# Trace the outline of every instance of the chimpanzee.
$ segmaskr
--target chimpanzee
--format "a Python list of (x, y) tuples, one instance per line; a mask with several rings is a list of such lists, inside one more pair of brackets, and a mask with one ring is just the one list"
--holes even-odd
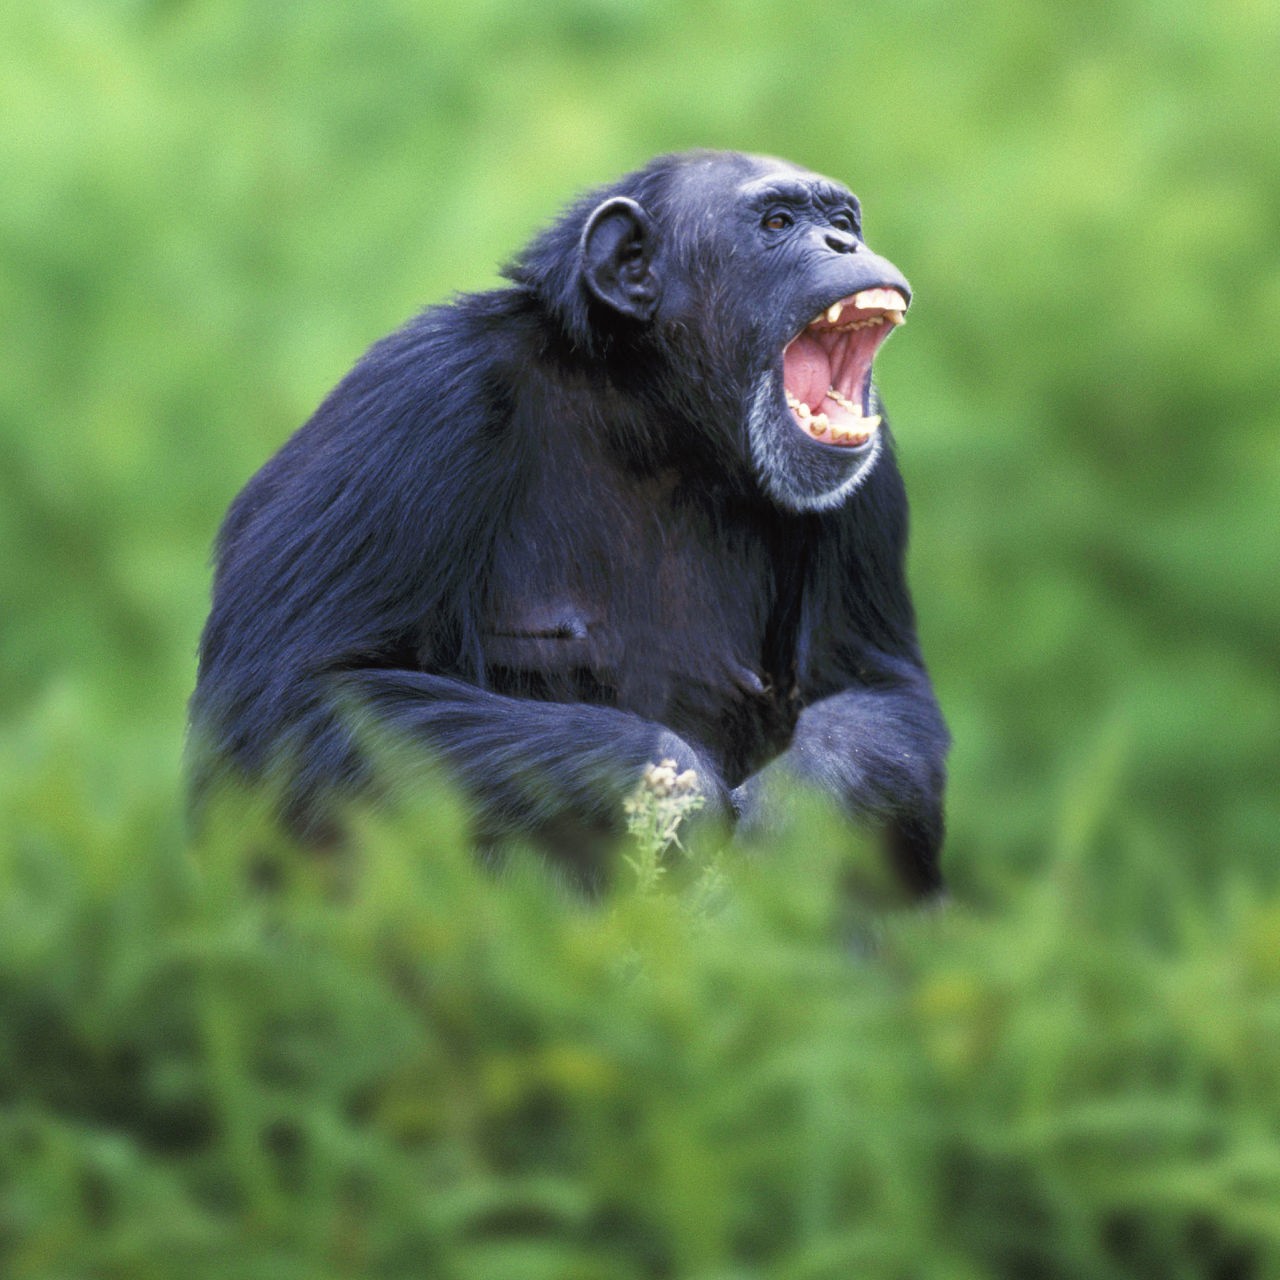
[(767, 832), (772, 778), (809, 780), (879, 833), (901, 881), (919, 896), (938, 891), (946, 730), (919, 652), (904, 570), (907, 501), (871, 368), (878, 345), (902, 321), (912, 295), (903, 274), (864, 245), (858, 202), (845, 187), (778, 159), (700, 151), (664, 157), (577, 202), (505, 269), (508, 286), (431, 307), (373, 347), (234, 501), (220, 531), (211, 615), (203, 635), (192, 711), (195, 802), (221, 777), (258, 778), (274, 763), (285, 771), (284, 818), (305, 837), (331, 831), (338, 800), (373, 782), (358, 720), (423, 744), (471, 795), (482, 840), (521, 835), (569, 846), (577, 835), (614, 831), (645, 764), (665, 757), (696, 771), (713, 812)]

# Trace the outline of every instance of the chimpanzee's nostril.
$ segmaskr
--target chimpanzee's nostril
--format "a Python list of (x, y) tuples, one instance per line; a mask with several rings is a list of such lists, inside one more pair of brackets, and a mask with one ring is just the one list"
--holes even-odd
[(846, 253), (858, 252), (859, 244), (856, 238), (852, 234), (833, 229), (824, 232), (825, 240), (829, 248), (837, 252)]

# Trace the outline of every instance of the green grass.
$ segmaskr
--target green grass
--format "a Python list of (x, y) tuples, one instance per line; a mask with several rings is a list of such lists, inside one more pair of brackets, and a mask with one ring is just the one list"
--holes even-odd
[(15, 839), (0, 864), (0, 1257), (9, 1276), (414, 1277), (1272, 1276), (1280, 1262), (1280, 894), (1236, 874), (1207, 897), (1186, 877), (1078, 829), (1031, 884), (1009, 885), (982, 911), (960, 904), (929, 913), (857, 909), (839, 887), (867, 858), (820, 810), (769, 856), (725, 863), (714, 896), (693, 893), (702, 864), (680, 858), (643, 892), (625, 862), (614, 895), (585, 904), (526, 854), (495, 876), (464, 852), (457, 811), (440, 797), (392, 824), (365, 819), (350, 860), (316, 860), (243, 821), (192, 849), (148, 808), (89, 823), (85, 794), (69, 773), (54, 766), (7, 806)]

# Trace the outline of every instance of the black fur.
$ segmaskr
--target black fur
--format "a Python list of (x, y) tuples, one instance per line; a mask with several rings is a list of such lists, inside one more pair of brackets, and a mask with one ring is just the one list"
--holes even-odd
[[(221, 777), (258, 778), (278, 762), (286, 772), (285, 815), (302, 834), (322, 839), (340, 798), (370, 782), (350, 713), (354, 706), (439, 755), (475, 799), (484, 838), (529, 832), (565, 846), (618, 828), (623, 800), (646, 763), (667, 755), (698, 770), (714, 809), (767, 829), (757, 802), (769, 774), (806, 777), (838, 796), (851, 814), (884, 830), (887, 848), (907, 885), (921, 894), (938, 889), (946, 731), (921, 660), (903, 568), (907, 503), (885, 426), (872, 447), (842, 450), (807, 440), (781, 401), (781, 349), (829, 302), (864, 287), (908, 286), (894, 267), (830, 224), (843, 190), (781, 162), (720, 152), (666, 157), (577, 203), (507, 270), (511, 286), (431, 308), (373, 347), (233, 503), (219, 536), (213, 599), (192, 706), (193, 787), (197, 803)], [(796, 224), (782, 233), (761, 229), (775, 176)]]

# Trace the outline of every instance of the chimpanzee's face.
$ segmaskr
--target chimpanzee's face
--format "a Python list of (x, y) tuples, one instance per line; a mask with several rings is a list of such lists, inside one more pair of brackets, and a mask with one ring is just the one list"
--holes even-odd
[(794, 510), (818, 510), (838, 505), (868, 473), (881, 449), (881, 415), (871, 376), (875, 351), (902, 320), (912, 297), (907, 281), (893, 264), (871, 252), (863, 242), (859, 201), (843, 186), (778, 160), (722, 154), (682, 169), (669, 205), (666, 258), (680, 260), (676, 271), (668, 271), (655, 319), (672, 321), (704, 348), (703, 361), (745, 422), (750, 462), (763, 488), (779, 504)]

